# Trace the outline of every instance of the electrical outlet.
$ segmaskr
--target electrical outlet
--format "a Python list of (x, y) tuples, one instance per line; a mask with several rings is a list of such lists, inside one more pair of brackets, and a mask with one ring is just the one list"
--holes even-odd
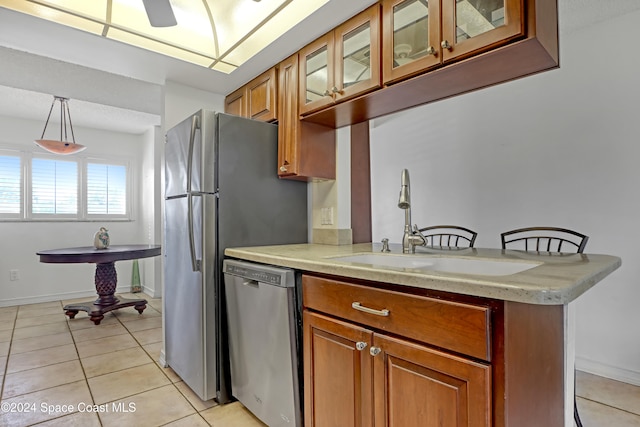
[(13, 269), (11, 270), (10, 271), (10, 281), (15, 281), (19, 280), (19, 272), (17, 269)]
[(323, 207), (325, 208), (321, 208), (321, 225), (333, 225), (333, 207)]

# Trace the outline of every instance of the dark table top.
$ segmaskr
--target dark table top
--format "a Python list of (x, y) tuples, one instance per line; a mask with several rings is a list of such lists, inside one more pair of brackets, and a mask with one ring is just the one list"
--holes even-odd
[(158, 256), (161, 254), (161, 245), (112, 245), (105, 249), (97, 249), (92, 246), (45, 250), (35, 253), (40, 256), (40, 262), (49, 263), (108, 263), (123, 260), (127, 260)]

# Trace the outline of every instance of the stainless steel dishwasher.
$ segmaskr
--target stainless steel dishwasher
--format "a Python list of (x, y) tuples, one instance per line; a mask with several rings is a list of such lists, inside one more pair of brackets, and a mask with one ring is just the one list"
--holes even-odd
[(228, 337), (231, 371), (232, 395), (237, 399), (258, 418), (270, 427), (287, 426), (302, 426), (301, 405), (300, 366), (298, 358), (300, 342), (300, 325), (299, 302), (293, 270), (242, 261), (226, 259), (223, 264), (228, 327)]

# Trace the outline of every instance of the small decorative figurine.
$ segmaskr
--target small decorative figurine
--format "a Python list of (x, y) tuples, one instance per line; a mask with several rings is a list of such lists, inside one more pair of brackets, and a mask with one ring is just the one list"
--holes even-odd
[(108, 231), (105, 227), (101, 227), (98, 232), (95, 233), (94, 240), (94, 245), (96, 249), (105, 249), (109, 247), (110, 241)]

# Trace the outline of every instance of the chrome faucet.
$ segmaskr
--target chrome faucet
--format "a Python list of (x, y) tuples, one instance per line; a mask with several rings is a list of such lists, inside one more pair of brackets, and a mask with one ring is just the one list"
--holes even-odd
[(411, 224), (411, 213), (410, 190), (409, 170), (403, 169), (401, 177), (401, 187), (398, 204), (398, 207), (405, 210), (405, 219), (404, 232), (402, 241), (403, 253), (415, 253), (415, 246), (426, 246), (427, 242), (425, 237), (419, 231), (417, 225), (415, 225), (412, 231)]

